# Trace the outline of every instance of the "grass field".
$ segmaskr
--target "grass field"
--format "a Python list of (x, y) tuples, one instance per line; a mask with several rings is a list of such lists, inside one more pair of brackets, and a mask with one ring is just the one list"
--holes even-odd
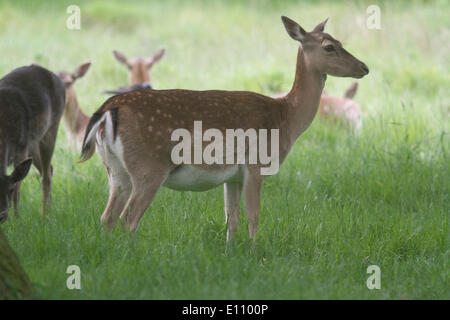
[[(40, 217), (41, 191), (37, 171), (33, 170), (24, 182), (19, 217), (12, 216), (2, 227), (42, 299), (408, 299), (450, 299), (449, 236), (450, 186), (449, 131), (450, 101), (449, 97), (450, 7), (448, 1), (369, 1), (365, 2), (313, 1), (163, 1), (93, 1), (76, 1), (81, 8), (82, 30), (68, 30), (66, 8), (72, 1), (0, 1), (1, 76), (18, 66), (36, 62), (54, 71), (72, 69), (82, 62), (92, 61), (91, 71), (75, 84), (80, 104), (90, 114), (108, 97), (100, 92), (106, 89), (127, 85), (127, 70), (115, 61), (110, 51), (117, 49), (130, 56), (149, 55), (160, 47), (167, 48), (166, 56), (152, 70), (152, 83), (156, 89), (174, 88), (248, 90), (270, 95), (291, 88), (294, 76), (297, 43), (286, 34), (279, 16), (286, 15), (298, 21), (309, 31), (324, 18), (331, 17), (325, 30), (343, 42), (344, 47), (369, 66), (371, 73), (361, 80), (356, 100), (361, 103), (364, 114), (363, 128), (359, 137), (318, 117), (297, 142), (278, 174), (263, 181), (260, 227), (255, 245), (248, 239), (247, 220), (243, 204), (238, 233), (232, 246), (226, 246), (222, 187), (204, 193), (182, 192), (161, 189), (134, 236), (119, 228), (107, 233), (99, 221), (108, 197), (106, 172), (97, 156), (85, 164), (75, 164), (80, 154), (67, 150), (65, 132), (61, 126), (53, 162), (55, 169), (51, 213), (45, 217)], [(366, 29), (366, 8), (375, 2), (381, 7), (381, 30)], [(66, 269), (70, 264), (81, 267), (82, 290), (68, 290)], [(367, 269), (371, 264), (381, 267), (381, 290), (370, 290), (366, 287)], [(341, 95), (353, 79), (328, 77), (326, 88), (330, 94)]]

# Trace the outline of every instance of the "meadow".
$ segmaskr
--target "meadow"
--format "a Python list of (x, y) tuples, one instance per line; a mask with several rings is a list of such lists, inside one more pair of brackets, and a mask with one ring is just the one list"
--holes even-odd
[[(363, 127), (359, 135), (318, 117), (296, 143), (278, 174), (264, 181), (259, 229), (255, 243), (249, 240), (245, 207), (241, 202), (241, 217), (237, 236), (231, 245), (225, 244), (226, 230), (223, 209), (223, 187), (200, 193), (162, 189), (142, 219), (138, 232), (133, 235), (119, 227), (108, 233), (99, 220), (108, 198), (107, 176), (98, 156), (83, 164), (77, 164), (79, 152), (68, 149), (65, 131), (61, 125), (53, 161), (54, 171), (51, 212), (43, 218), (40, 214), (41, 191), (38, 173), (34, 168), (23, 184), (19, 218), (12, 215), (2, 227), (36, 289), (36, 297), (43, 299), (450, 299), (449, 236), (450, 184), (449, 139), (450, 5), (448, 1), (199, 1), (76, 1), (81, 10), (81, 30), (66, 29), (67, 8), (73, 1), (4, 1), (0, 3), (1, 76), (19, 66), (38, 63), (54, 71), (71, 70), (83, 62), (92, 61), (91, 69), (75, 86), (81, 108), (91, 114), (109, 97), (101, 91), (129, 84), (127, 70), (116, 62), (111, 52), (116, 49), (130, 56), (146, 56), (165, 46), (167, 55), (152, 69), (152, 85), (157, 89), (181, 88), (197, 90), (216, 89), (255, 91), (267, 95), (289, 90), (293, 82), (298, 44), (287, 35), (279, 16), (286, 15), (296, 20), (308, 31), (329, 16), (326, 31), (342, 42), (345, 48), (369, 66), (370, 74), (359, 81), (359, 90), (355, 98), (364, 111)], [(366, 28), (366, 7), (377, 3), (381, 10), (381, 30)], [(329, 76), (325, 87), (329, 94), (340, 95), (354, 80)], [(381, 290), (369, 290), (366, 285), (367, 269), (372, 264), (381, 268)], [(68, 265), (78, 265), (81, 271), (82, 290), (67, 290)]]

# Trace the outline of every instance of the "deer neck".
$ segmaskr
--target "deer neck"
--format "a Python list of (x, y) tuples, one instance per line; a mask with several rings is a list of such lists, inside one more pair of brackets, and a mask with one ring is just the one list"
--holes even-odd
[(287, 94), (286, 99), (288, 107), (287, 116), (287, 123), (286, 127), (289, 140), (292, 145), (295, 141), (309, 126), (313, 120), (318, 110), (320, 99), (327, 75), (322, 74), (310, 64), (300, 45), (298, 53), (295, 80), (291, 91)]
[(80, 123), (83, 119), (84, 113), (80, 110), (76, 96), (73, 89), (67, 92), (66, 105), (63, 116), (64, 122), (67, 128), (73, 133), (77, 133), (78, 130), (80, 130)]
[(131, 70), (130, 75), (130, 81), (131, 85), (143, 84), (150, 83), (150, 77), (149, 72), (147, 68), (144, 64), (145, 63), (141, 63)]

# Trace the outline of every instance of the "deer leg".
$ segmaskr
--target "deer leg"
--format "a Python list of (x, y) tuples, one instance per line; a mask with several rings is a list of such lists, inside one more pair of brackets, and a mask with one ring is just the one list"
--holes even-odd
[(42, 163), (40, 155), (40, 151), (39, 148), (36, 148), (31, 151), (31, 155), (33, 160), (33, 164), (38, 171), (41, 176), (42, 176)]
[(122, 219), (132, 232), (136, 231), (140, 220), (145, 211), (150, 205), (154, 198), (158, 190), (165, 180), (168, 175), (169, 171), (166, 167), (159, 170), (153, 167), (152, 173), (146, 173), (142, 172), (131, 174), (132, 188), (131, 195), (124, 208), (119, 218)]
[(41, 212), (43, 216), (48, 210), (50, 206), (51, 189), (52, 183), (53, 168), (51, 164), (51, 160), (54, 150), (55, 143), (57, 131), (57, 126), (50, 129), (49, 130), (40, 142), (39, 147), (41, 163), (41, 175), (43, 195), (42, 200), (42, 207)]
[(242, 183), (225, 183), (224, 185), (225, 215), (227, 226), (227, 243), (233, 239), (238, 226), (239, 218), (240, 202), (242, 190)]
[(110, 229), (112, 228), (112, 224), (110, 220), (111, 207), (114, 202), (115, 202), (117, 191), (117, 185), (114, 184), (111, 175), (111, 171), (109, 167), (105, 165), (106, 171), (107, 171), (109, 190), (109, 196), (107, 204), (105, 209), (101, 216), (101, 222), (105, 225), (109, 227)]
[(246, 207), (248, 218), (248, 223), (250, 238), (254, 240), (258, 228), (260, 208), (260, 193), (263, 177), (259, 173), (252, 170), (249, 170), (245, 180), (245, 197)]
[(129, 175), (122, 162), (114, 152), (107, 145), (102, 143), (103, 144), (97, 144), (97, 151), (106, 169), (108, 178), (109, 190), (109, 198), (105, 209), (101, 217), (101, 222), (111, 230), (114, 226), (115, 222), (122, 211), (126, 203), (130, 196), (131, 190), (131, 180)]
[[(22, 181), (18, 181), (20, 182), (17, 182), (14, 188), (13, 195), (14, 216), (18, 216), (18, 206), (20, 198), (21, 189), (21, 185)], [(27, 158), (27, 156), (26, 152), (22, 152), (15, 158), (14, 165), (15, 167), (19, 164), (25, 159)]]
[(131, 192), (131, 182), (130, 178), (128, 174), (124, 169), (118, 172), (117, 171), (111, 172), (111, 169), (107, 168), (108, 174), (109, 185), (110, 187), (108, 203), (103, 214), (102, 213), (101, 221), (102, 223), (112, 229), (119, 215), (123, 209), (126, 203), (130, 196)]
[[(33, 164), (42, 176), (42, 167), (40, 155), (39, 150), (39, 148), (35, 148), (31, 151), (31, 155), (33, 160)], [(21, 189), (21, 181), (17, 183), (16, 184), (14, 191), (13, 199), (15, 216), (18, 216), (18, 205), (20, 197)], [(16, 161), (16, 165), (22, 161), (20, 160), (21, 161)], [(25, 156), (16, 159), (26, 158)]]

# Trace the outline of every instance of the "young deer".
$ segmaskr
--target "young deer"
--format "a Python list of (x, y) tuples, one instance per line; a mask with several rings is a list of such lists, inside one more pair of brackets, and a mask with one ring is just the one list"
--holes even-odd
[(359, 131), (362, 126), (362, 112), (360, 107), (358, 103), (353, 100), (353, 98), (356, 94), (358, 87), (358, 83), (354, 82), (346, 91), (344, 97), (337, 97), (328, 95), (325, 91), (322, 94), (319, 106), (319, 114), (324, 118), (331, 118), (335, 120), (340, 121), (349, 126), (355, 131)]
[[(0, 212), (0, 222), (4, 222), (7, 218), (9, 209), (13, 199), (15, 215), (18, 215), (18, 205), (20, 194), (21, 182), (27, 175), (32, 162), (38, 170), (42, 179), (43, 198), (42, 203), (42, 215), (47, 210), (50, 204), (50, 199), (52, 176), (53, 171), (51, 161), (59, 124), (64, 108), (65, 93), (63, 84), (55, 74), (37, 65), (33, 65), (15, 69), (0, 80)], [(15, 168), (11, 175), (7, 176), (7, 168), (10, 163), (14, 164)]]
[[(112, 228), (118, 215), (131, 231), (135, 231), (142, 216), (153, 200), (161, 185), (176, 190), (202, 191), (224, 184), (225, 211), (227, 226), (227, 241), (233, 238), (238, 225), (240, 197), (243, 189), (247, 209), (250, 237), (254, 239), (258, 226), (260, 206), (260, 191), (264, 177), (259, 170), (265, 166), (260, 161), (255, 164), (175, 164), (171, 157), (172, 148), (175, 144), (171, 135), (175, 128), (185, 128), (192, 135), (196, 134), (194, 121), (202, 121), (203, 130), (213, 128), (225, 136), (227, 129), (268, 129), (267, 139), (271, 141), (271, 129), (279, 129), (279, 164), (283, 162), (297, 138), (309, 127), (317, 111), (321, 94), (327, 75), (361, 78), (369, 73), (368, 67), (345, 50), (338, 41), (323, 31), (327, 21), (321, 23), (311, 32), (306, 32), (300, 25), (286, 17), (281, 18), (290, 37), (300, 42), (295, 79), (292, 89), (285, 97), (276, 99), (251, 92), (241, 91), (139, 90), (112, 97), (105, 102), (93, 115), (87, 129), (82, 148), (81, 161), (87, 161), (94, 152), (95, 146), (107, 170), (110, 189), (109, 200), (101, 218), (101, 222)], [(234, 147), (230, 153), (243, 157)], [(249, 147), (244, 154), (247, 160)], [(195, 151), (196, 144), (191, 144)]]
[(126, 87), (105, 91), (105, 93), (118, 94), (124, 93), (143, 88), (152, 88), (150, 80), (150, 71), (153, 66), (157, 62), (163, 57), (165, 53), (165, 49), (160, 49), (151, 56), (143, 58), (140, 57), (128, 59), (125, 55), (116, 50), (113, 51), (114, 56), (119, 62), (123, 64), (129, 69), (129, 73), (130, 81), (131, 85)]
[(69, 147), (74, 148), (82, 147), (81, 146), (86, 128), (89, 121), (91, 118), (80, 109), (74, 88), (74, 84), (76, 80), (84, 76), (92, 63), (88, 62), (79, 66), (72, 72), (61, 71), (57, 75), (63, 83), (65, 88), (65, 107), (63, 115), (63, 121), (67, 134)]

